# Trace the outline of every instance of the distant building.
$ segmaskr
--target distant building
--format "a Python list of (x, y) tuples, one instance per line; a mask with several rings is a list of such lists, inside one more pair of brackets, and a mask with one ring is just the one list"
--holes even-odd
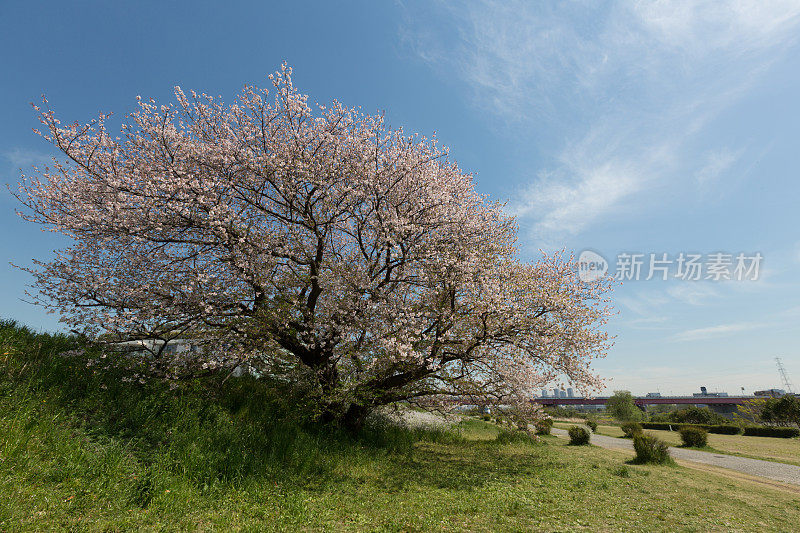
[(772, 388), (774, 389), (760, 390), (754, 392), (754, 396), (761, 397), (780, 397), (785, 395), (787, 392), (783, 389), (776, 389)]
[(555, 388), (553, 390), (553, 396), (554, 398), (558, 398), (560, 397), (559, 393), (559, 389)]
[(729, 393), (725, 392), (719, 392), (709, 393), (706, 387), (703, 386), (700, 393), (693, 393), (693, 397), (708, 397), (706, 396), (715, 397), (727, 397)]
[(547, 398), (548, 396), (548, 391), (546, 389), (542, 389), (541, 393), (541, 397), (543, 398)]
[(646, 396), (648, 398), (659, 398), (661, 397), (661, 393), (659, 392), (656, 392), (652, 393), (647, 393)]
[(567, 393), (565, 391), (561, 390), (559, 392), (559, 397), (561, 398), (565, 398), (567, 397)]
[(567, 397), (569, 398), (573, 398), (574, 396), (573, 390), (572, 388), (568, 388), (567, 391)]
[(164, 340), (148, 339), (125, 341), (112, 344), (117, 350), (140, 354), (153, 353), (161, 351), (167, 355), (173, 355), (188, 352), (193, 353), (199, 352), (200, 348), (196, 343), (189, 339), (183, 339), (179, 338), (166, 341), (166, 347)]

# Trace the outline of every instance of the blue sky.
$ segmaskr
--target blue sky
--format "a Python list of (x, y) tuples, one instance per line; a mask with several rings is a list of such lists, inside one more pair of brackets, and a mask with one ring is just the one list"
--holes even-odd
[[(86, 121), (100, 112), (127, 113), (138, 95), (167, 100), (174, 85), (231, 98), (244, 84), (265, 84), (265, 76), (286, 61), (293, 66), (298, 87), (322, 104), (335, 98), (368, 111), (385, 110), (391, 125), (439, 137), (462, 167), (474, 174), (480, 191), (507, 204), (520, 220), (520, 247), (525, 258), (536, 259), (539, 249), (593, 250), (607, 259), (613, 271), (619, 253), (644, 254), (645, 270), (651, 253), (674, 260), (680, 254), (762, 254), (758, 280), (730, 281), (663, 279), (627, 281), (614, 292), (618, 312), (609, 327), (618, 340), (607, 358), (595, 366), (613, 389), (689, 393), (703, 387), (731, 392), (781, 386), (773, 358), (779, 356), (800, 386), (800, 291), (799, 178), (800, 128), (800, 2), (508, 2), (234, 2), (74, 2), (3, 1), (0, 5), (0, 181), (14, 185), (22, 168), (47, 161), (53, 150), (30, 130), (39, 124), (29, 104), (45, 92), (61, 119)], [(17, 218), (16, 201), (4, 188), (0, 193), (0, 314), (42, 329), (58, 329), (57, 319), (22, 301), (29, 276), (9, 265), (46, 257), (65, 242)]]

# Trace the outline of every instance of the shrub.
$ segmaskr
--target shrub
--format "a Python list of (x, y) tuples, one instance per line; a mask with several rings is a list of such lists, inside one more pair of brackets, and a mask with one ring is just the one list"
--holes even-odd
[(800, 436), (800, 429), (795, 428), (781, 427), (755, 426), (748, 427), (745, 427), (743, 435), (748, 436), (759, 436), (783, 438), (792, 438)]
[(724, 417), (713, 411), (707, 408), (700, 408), (695, 406), (691, 406), (673, 412), (668, 415), (671, 422), (694, 424), (716, 425), (723, 424), (727, 421)]
[(648, 421), (654, 423), (660, 423), (669, 422), (669, 413), (663, 412), (658, 413), (651, 413), (648, 417)]
[(800, 398), (788, 395), (778, 398), (770, 398), (765, 401), (761, 410), (760, 417), (763, 421), (776, 424), (792, 426), (800, 423)]
[(592, 420), (586, 420), (586, 425), (590, 428), (592, 432), (596, 433), (598, 425), (596, 421)]
[(570, 445), (585, 445), (589, 444), (590, 440), (590, 433), (584, 428), (580, 426), (573, 426), (569, 428), (568, 432), (570, 440)]
[(491, 415), (487, 414), (483, 414), (481, 418), (482, 418), (483, 421), (487, 421), (487, 422), (491, 421)]
[(642, 464), (648, 463), (655, 464), (665, 464), (672, 463), (672, 459), (669, 454), (668, 447), (666, 443), (654, 436), (639, 433), (633, 437), (633, 443), (636, 454), (635, 462)]
[(552, 419), (548, 418), (536, 421), (535, 426), (535, 433), (538, 435), (548, 435), (550, 434), (553, 423)]
[(694, 426), (686, 426), (680, 429), (680, 435), (684, 446), (689, 447), (703, 447), (707, 445), (707, 436), (708, 434), (706, 430), (700, 427)]
[(623, 433), (625, 438), (633, 438), (637, 435), (642, 434), (642, 425), (636, 422), (624, 422), (620, 427)]
[(613, 395), (609, 397), (606, 403), (606, 410), (614, 419), (625, 421), (634, 421), (641, 420), (643, 416), (642, 412), (635, 404), (632, 394), (628, 391), (615, 391)]
[[(692, 426), (705, 429), (708, 433), (733, 435), (741, 433), (741, 427), (736, 425), (718, 425), (696, 424), (692, 424)], [(645, 429), (675, 431), (679, 431), (684, 425), (673, 423), (645, 422), (640, 425)]]

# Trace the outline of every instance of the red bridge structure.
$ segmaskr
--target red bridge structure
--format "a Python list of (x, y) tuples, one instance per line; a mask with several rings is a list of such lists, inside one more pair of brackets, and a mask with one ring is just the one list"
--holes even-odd
[[(707, 406), (711, 409), (722, 414), (729, 414), (735, 412), (737, 406), (742, 404), (746, 401), (759, 398), (755, 396), (721, 396), (710, 394), (708, 395), (686, 396), (655, 396), (635, 397), (634, 402), (641, 410), (646, 410), (646, 406), (650, 405), (667, 404)], [(532, 400), (536, 403), (546, 406), (595, 405), (605, 405), (609, 397), (582, 398), (578, 397), (542, 397)]]

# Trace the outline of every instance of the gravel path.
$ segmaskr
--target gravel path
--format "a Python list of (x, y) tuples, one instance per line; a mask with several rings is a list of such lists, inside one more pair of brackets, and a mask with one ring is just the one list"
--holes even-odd
[(397, 409), (387, 408), (382, 410), (382, 414), (392, 420), (408, 427), (418, 427), (434, 429), (445, 429), (462, 419), (456, 415), (445, 415), (433, 412), (425, 412), (404, 408)]
[[(765, 478), (795, 485), (800, 485), (800, 466), (792, 465), (761, 460), (688, 449), (670, 447), (670, 454), (674, 459), (704, 464), (736, 471), (746, 474)], [(604, 448), (627, 450), (633, 451), (632, 440), (592, 434), (591, 443)], [(552, 428), (552, 434), (562, 437), (567, 437), (567, 430)]]

